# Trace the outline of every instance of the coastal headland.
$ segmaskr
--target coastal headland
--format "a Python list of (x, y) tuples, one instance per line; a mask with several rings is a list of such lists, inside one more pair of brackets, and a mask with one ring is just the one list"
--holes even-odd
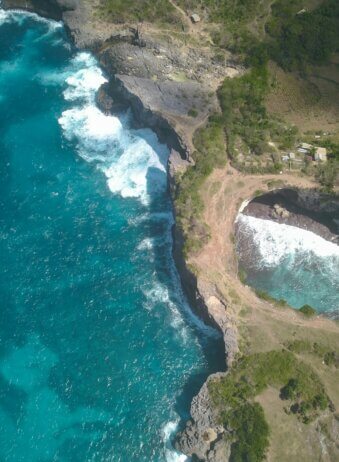
[[(191, 419), (176, 439), (176, 448), (196, 460), (219, 462), (234, 460), (234, 450), (239, 450), (242, 430), (239, 422), (255, 420), (267, 422), (269, 429), (262, 450), (268, 461), (336, 461), (339, 453), (338, 442), (339, 426), (336, 411), (339, 407), (338, 374), (339, 327), (337, 323), (322, 316), (309, 317), (272, 299), (261, 298), (241, 280), (234, 243), (235, 221), (241, 205), (249, 201), (246, 213), (309, 229), (335, 243), (337, 231), (328, 221), (328, 213), (339, 210), (338, 201), (318, 193), (319, 185), (312, 177), (295, 172), (253, 174), (239, 171), (227, 161), (212, 170), (200, 187), (202, 210), (199, 222), (192, 226), (192, 234), (201, 229), (200, 248), (186, 248), (188, 232), (181, 216), (173, 230), (174, 242), (173, 252), (184, 290), (192, 306), (205, 321), (218, 329), (223, 334), (228, 372), (210, 377), (192, 402)], [(123, 107), (131, 107), (136, 125), (151, 127), (170, 148), (169, 169), (169, 183), (173, 199), (175, 217), (180, 215), (176, 197), (180, 180), (186, 172), (196, 164), (194, 134), (208, 123), (210, 116), (221, 112), (217, 91), (226, 77), (238, 77), (244, 74), (244, 65), (227, 50), (217, 56), (211, 45), (208, 34), (199, 25), (194, 28), (185, 12), (175, 3), (175, 13), (180, 16), (181, 28), (175, 31), (156, 25), (134, 21), (113, 23), (97, 12), (100, 3), (75, 0), (3, 0), (2, 8), (24, 9), (55, 20), (62, 20), (76, 47), (92, 51), (111, 80), (99, 90), (97, 103), (104, 112), (118, 112)], [(288, 372), (273, 376), (260, 369), (260, 374), (266, 374), (264, 384), (258, 385), (255, 364), (280, 364), (282, 371), (288, 362)], [(300, 370), (306, 378), (307, 397), (298, 390), (282, 400), (282, 390), (290, 384), (291, 376), (299, 381)], [(279, 188), (291, 193), (283, 193), (285, 202), (281, 205), (282, 197), (271, 199)], [(250, 382), (245, 394), (238, 393), (244, 380)], [(236, 414), (239, 407), (248, 411), (245, 417)], [(287, 213), (274, 212), (275, 202)], [(296, 413), (289, 410), (287, 403), (298, 406)], [(262, 460), (259, 447), (255, 460)], [(303, 402), (311, 407), (301, 410)], [(267, 432), (264, 424), (262, 434)], [(267, 201), (259, 197), (270, 197)]]

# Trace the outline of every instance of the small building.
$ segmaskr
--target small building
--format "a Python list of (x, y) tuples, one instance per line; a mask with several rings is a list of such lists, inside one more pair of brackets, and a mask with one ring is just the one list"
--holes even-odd
[(196, 24), (197, 22), (198, 24), (201, 20), (200, 16), (198, 14), (194, 13), (193, 13), (190, 18), (191, 18), (191, 21)]
[(317, 161), (326, 162), (327, 160), (327, 149), (322, 147), (316, 147), (315, 149), (314, 159)]
[(314, 147), (310, 144), (306, 143), (302, 143), (300, 144), (300, 148), (301, 148), (305, 150), (309, 151)]

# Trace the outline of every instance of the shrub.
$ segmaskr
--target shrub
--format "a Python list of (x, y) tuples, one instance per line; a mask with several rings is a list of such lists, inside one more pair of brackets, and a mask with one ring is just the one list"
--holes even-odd
[(256, 289), (258, 290), (255, 290), (256, 295), (261, 299), (270, 302), (275, 302), (275, 299), (266, 292), (262, 290)]
[(241, 462), (245, 461), (258, 462), (264, 459), (266, 450), (268, 446), (269, 429), (262, 407), (257, 403), (246, 403), (235, 411), (231, 420), (231, 424), (236, 433), (237, 441), (232, 444), (230, 462)]
[(321, 185), (324, 192), (328, 193), (332, 193), (334, 188), (334, 184), (336, 180), (339, 171), (338, 166), (338, 162), (334, 160), (330, 160), (324, 165), (319, 165), (316, 171), (316, 178)]
[(189, 116), (195, 118), (198, 116), (198, 111), (194, 108), (193, 108), (189, 110), (188, 113)]
[(324, 388), (318, 376), (309, 365), (301, 361), (291, 352), (284, 350), (275, 350), (263, 353), (258, 353), (241, 358), (229, 373), (221, 379), (210, 382), (209, 389), (213, 404), (218, 410), (222, 422), (232, 420), (235, 410), (246, 403), (252, 401), (254, 397), (261, 393), (269, 386), (281, 387), (281, 397), (292, 401), (291, 410), (299, 415), (301, 420), (307, 417), (311, 420), (316, 417), (320, 404), (328, 401)]
[(309, 318), (314, 316), (317, 313), (316, 310), (309, 305), (305, 304), (299, 310), (303, 315)]
[(327, 366), (333, 366), (338, 367), (338, 355), (333, 351), (329, 351), (325, 353), (324, 357), (324, 361)]
[(183, 233), (185, 240), (185, 246), (184, 250), (186, 254), (192, 252), (196, 254), (209, 239), (209, 228), (202, 221), (202, 213), (204, 209), (204, 205), (201, 195), (200, 190), (206, 179), (212, 172), (214, 167), (220, 167), (225, 165), (227, 157), (225, 147), (224, 131), (219, 119), (215, 117), (209, 120), (207, 126), (197, 131), (195, 135), (194, 143), (198, 150), (193, 154), (195, 165), (189, 167), (179, 181), (175, 199), (175, 205), (177, 216), (177, 222)]
[(282, 399), (289, 400), (294, 400), (300, 396), (300, 384), (298, 380), (293, 378), (288, 381), (288, 383), (281, 390), (280, 395)]

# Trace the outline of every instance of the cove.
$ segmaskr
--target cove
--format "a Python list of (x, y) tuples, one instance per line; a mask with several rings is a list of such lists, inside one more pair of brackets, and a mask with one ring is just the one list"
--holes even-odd
[(92, 55), (73, 50), (61, 24), (41, 19), (34, 15), (0, 10), (0, 250), (1, 257), (0, 309), (0, 461), (96, 461), (147, 462), (185, 460), (184, 456), (175, 452), (171, 444), (171, 436), (182, 419), (188, 418), (190, 401), (209, 374), (223, 368), (223, 344), (216, 332), (202, 324), (192, 313), (182, 293), (172, 258), (171, 228), (173, 221), (166, 174), (168, 151), (150, 130), (131, 129), (131, 115), (105, 116), (95, 107), (95, 94), (105, 78)]
[(309, 231), (240, 213), (237, 219), (237, 248), (240, 264), (246, 274), (246, 282), (251, 286), (266, 292), (278, 300), (282, 299), (295, 308), (299, 308), (306, 304), (315, 308), (318, 312), (337, 313), (339, 309), (339, 250), (338, 246)]

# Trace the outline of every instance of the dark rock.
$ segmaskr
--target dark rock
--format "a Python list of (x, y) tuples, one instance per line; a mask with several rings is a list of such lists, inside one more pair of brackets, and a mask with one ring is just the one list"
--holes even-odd
[(191, 412), (192, 419), (188, 421), (184, 430), (177, 435), (175, 443), (175, 447), (180, 451), (196, 460), (207, 462), (228, 462), (230, 454), (230, 441), (228, 432), (222, 425), (218, 424), (217, 415), (214, 413), (208, 389), (208, 382), (225, 374), (218, 373), (210, 376), (201, 389), (197, 396), (192, 399)]
[(313, 190), (301, 190), (284, 188), (264, 194), (252, 200), (243, 211), (243, 213), (255, 217), (275, 221), (304, 229), (314, 233), (333, 243), (339, 244), (339, 198), (335, 196), (326, 195)]

